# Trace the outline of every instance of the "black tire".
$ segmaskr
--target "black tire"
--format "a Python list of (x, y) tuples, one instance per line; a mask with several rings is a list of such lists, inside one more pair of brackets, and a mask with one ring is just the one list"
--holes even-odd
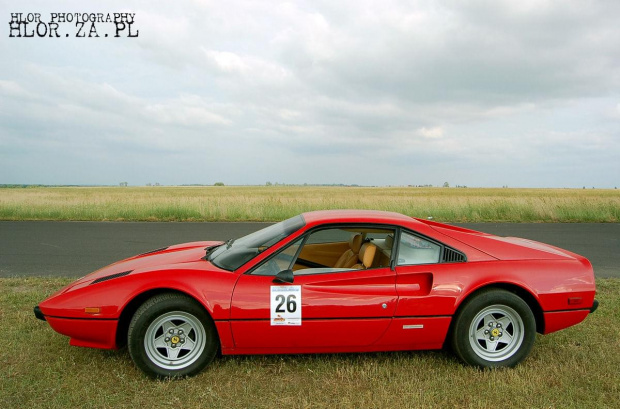
[(213, 360), (219, 346), (219, 342), (213, 321), (203, 307), (190, 297), (175, 293), (166, 293), (152, 297), (139, 307), (131, 320), (128, 331), (128, 348), (131, 356), (136, 365), (149, 376), (159, 378), (192, 376), (198, 373)]
[(451, 347), (458, 357), (468, 364), (484, 368), (513, 367), (527, 357), (535, 341), (536, 327), (535, 318), (528, 304), (518, 296), (508, 291), (499, 289), (488, 289), (480, 292), (465, 302), (455, 318), (451, 333)]

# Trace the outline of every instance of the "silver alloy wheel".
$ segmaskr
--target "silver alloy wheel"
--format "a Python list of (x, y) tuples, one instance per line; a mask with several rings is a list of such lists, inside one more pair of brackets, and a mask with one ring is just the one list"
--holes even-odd
[(524, 325), (521, 316), (513, 309), (505, 305), (492, 305), (483, 309), (475, 316), (470, 325), (469, 330), (469, 341), (474, 353), (483, 359), (496, 362), (508, 359), (518, 351), (524, 339)]
[(182, 311), (172, 311), (160, 316), (151, 323), (145, 332), (144, 345), (147, 356), (155, 365), (168, 370), (179, 370), (192, 364), (200, 357), (205, 348), (206, 342), (206, 333), (203, 324), (192, 314)]

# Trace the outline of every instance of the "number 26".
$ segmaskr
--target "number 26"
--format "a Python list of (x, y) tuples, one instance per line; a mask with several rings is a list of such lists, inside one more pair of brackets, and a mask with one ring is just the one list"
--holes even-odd
[[(288, 295), (285, 300), (285, 296), (280, 294), (275, 297), (276, 301), (280, 303), (276, 307), (275, 312), (282, 313), (287, 312), (291, 313), (295, 312), (297, 307), (296, 302), (296, 296), (292, 294)], [(286, 311), (282, 308), (286, 302)]]

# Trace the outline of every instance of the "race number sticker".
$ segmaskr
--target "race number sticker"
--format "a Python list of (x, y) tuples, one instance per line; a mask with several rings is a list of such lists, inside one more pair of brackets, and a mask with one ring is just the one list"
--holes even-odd
[(270, 303), (271, 321), (271, 325), (287, 325), (300, 326), (302, 322), (301, 307), (302, 303), (301, 294), (301, 286), (271, 286), (271, 299)]

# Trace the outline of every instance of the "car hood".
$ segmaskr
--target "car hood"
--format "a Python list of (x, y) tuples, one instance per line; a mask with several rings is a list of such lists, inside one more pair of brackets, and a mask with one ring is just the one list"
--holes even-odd
[(527, 259), (552, 260), (574, 260), (585, 261), (584, 257), (566, 250), (550, 245), (527, 239), (512, 237), (503, 237), (454, 226), (432, 223), (431, 227), (435, 230), (441, 233), (500, 260), (523, 260)]
[[(222, 244), (222, 241), (199, 241), (175, 245), (143, 253), (111, 264), (85, 276), (77, 280), (59, 292), (60, 293), (64, 292), (72, 288), (81, 287), (92, 283), (98, 280), (98, 282), (111, 278), (119, 277), (133, 273), (142, 273), (154, 270), (158, 270), (164, 267), (169, 268), (187, 263), (200, 261), (205, 255), (205, 249), (212, 246)], [(217, 269), (209, 263), (209, 267)]]

